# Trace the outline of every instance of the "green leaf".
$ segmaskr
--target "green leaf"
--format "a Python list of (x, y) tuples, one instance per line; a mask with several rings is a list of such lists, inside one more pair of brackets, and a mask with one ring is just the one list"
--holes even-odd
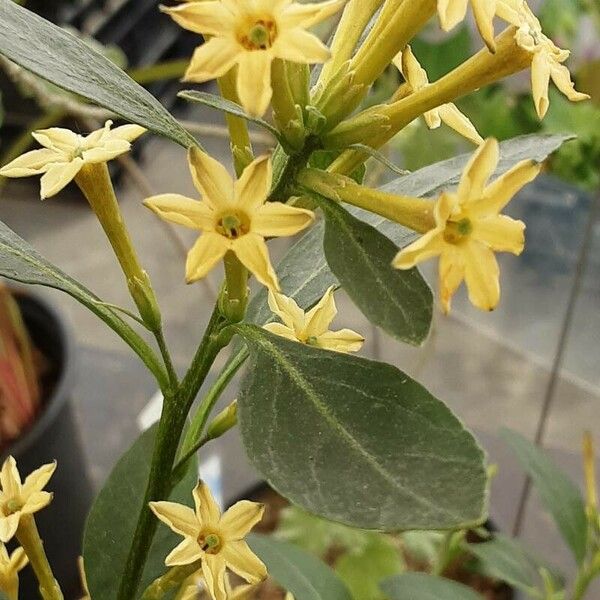
[(60, 290), (68, 294), (85, 306), (100, 318), (124, 340), (140, 357), (158, 379), (164, 378), (163, 370), (154, 354), (139, 335), (105, 303), (77, 281), (70, 277), (40, 255), (25, 241), (0, 221), (0, 276), (26, 284), (40, 285)]
[(344, 584), (328, 566), (320, 560), (289, 543), (276, 540), (271, 537), (255, 534), (250, 534), (247, 539), (251, 548), (261, 559), (265, 564), (271, 577), (286, 590), (292, 592), (296, 600), (351, 600), (350, 594)]
[(265, 129), (275, 137), (282, 145), (286, 144), (285, 140), (277, 129), (266, 121), (260, 118), (251, 116), (238, 104), (220, 96), (204, 92), (193, 90), (185, 90), (178, 93), (178, 97), (207, 106), (256, 124)]
[(9, 0), (0, 0), (0, 20), (2, 24), (2, 34), (0, 38), (0, 53), (17, 64), (59, 87), (76, 94), (121, 116), (127, 121), (141, 125), (186, 147), (198, 143), (151, 94), (135, 82), (107, 58), (73, 35)]
[(326, 226), (324, 242), (325, 255), (330, 268), (352, 300), (368, 319), (399, 340), (415, 345), (421, 344), (429, 333), (433, 312), (433, 296), (429, 287), (416, 268), (408, 271), (393, 269), (392, 262), (399, 250), (392, 241), (370, 225), (353, 216), (339, 204), (322, 198), (319, 203), (326, 217)]
[(387, 600), (380, 587), (381, 582), (385, 579), (401, 573), (405, 567), (399, 549), (387, 535), (371, 533), (367, 544), (361, 551), (345, 554), (339, 558), (335, 566), (335, 570), (351, 591), (354, 600)]
[(495, 534), (493, 539), (488, 542), (469, 544), (469, 551), (479, 559), (481, 573), (504, 582), (525, 592), (541, 587), (542, 583), (539, 570), (543, 566), (537, 560), (516, 541), (500, 534)]
[(390, 600), (483, 600), (482, 596), (470, 588), (462, 584), (446, 579), (422, 573), (406, 573), (384, 581), (381, 587)]
[[(94, 600), (115, 600), (128, 552), (129, 544), (133, 537), (139, 512), (142, 507), (145, 488), (150, 470), (150, 465), (156, 432), (156, 425), (142, 434), (116, 465), (92, 506), (84, 534), (83, 553), (89, 588)], [(140, 587), (140, 591), (165, 572), (164, 558), (182, 539), (161, 524), (152, 545)], [(193, 488), (197, 482), (197, 460), (189, 461), (185, 475), (173, 491), (169, 500), (191, 506)]]
[(462, 528), (482, 521), (485, 515), (487, 480), (483, 453), (473, 437), (443, 403), (437, 400), (420, 385), (393, 366), (308, 346), (281, 338), (252, 325), (240, 325), (235, 328), (249, 345), (251, 361), (239, 398), (240, 425), (246, 450), (254, 466), (278, 491), (296, 505), (326, 518), (360, 528), (385, 530)]
[(548, 458), (544, 452), (515, 431), (504, 429), (501, 435), (514, 451), (522, 467), (529, 473), (538, 492), (545, 508), (550, 512), (564, 539), (571, 549), (578, 564), (582, 564), (586, 557), (587, 535), (587, 520), (584, 501), (578, 487)]

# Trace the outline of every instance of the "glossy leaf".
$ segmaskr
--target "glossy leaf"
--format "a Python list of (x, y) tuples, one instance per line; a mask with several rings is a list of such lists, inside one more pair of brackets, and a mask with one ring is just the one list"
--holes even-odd
[(293, 545), (270, 537), (256, 534), (251, 534), (247, 539), (251, 548), (261, 559), (267, 567), (269, 574), (280, 586), (294, 594), (295, 600), (351, 600), (352, 598), (346, 587), (330, 567), (317, 558)]
[(578, 564), (582, 564), (586, 556), (587, 536), (587, 519), (584, 501), (578, 487), (548, 457), (544, 452), (515, 431), (503, 429), (502, 436), (514, 451), (522, 467), (529, 473), (538, 492), (545, 508), (550, 512), (564, 539), (571, 549)]
[(382, 583), (382, 588), (389, 600), (483, 600), (483, 597), (472, 589), (460, 583), (423, 573), (404, 573)]
[[(157, 425), (143, 433), (116, 465), (92, 506), (84, 534), (83, 553), (89, 589), (94, 600), (115, 600), (139, 513), (141, 509), (150, 466)], [(164, 558), (182, 539), (161, 524), (153, 542), (139, 590), (142, 590), (165, 571)], [(189, 460), (184, 477), (175, 488), (169, 500), (192, 506), (192, 491), (198, 479), (197, 460)]]
[(0, 53), (20, 66), (57, 86), (82, 97), (119, 115), (129, 122), (138, 124), (175, 141), (185, 147), (196, 144), (195, 140), (149, 92), (135, 82), (107, 58), (67, 31), (42, 18), (11, 0), (0, 0), (0, 21), (2, 25), (2, 34), (0, 38)]
[(486, 476), (483, 452), (472, 436), (446, 406), (431, 395), (423, 387), (393, 366), (356, 357), (328, 351), (287, 340), (250, 325), (235, 327), (249, 346), (251, 360), (239, 399), (239, 417), (244, 444), (250, 460), (271, 485), (295, 504), (320, 516), (361, 528), (388, 530), (415, 529), (443, 529), (472, 525), (484, 519), (486, 508)]
[(319, 203), (325, 215), (326, 225), (324, 244), (325, 255), (329, 266), (351, 299), (370, 321), (401, 341), (417, 346), (426, 339), (430, 329), (433, 312), (433, 294), (417, 269), (406, 271), (392, 268), (392, 262), (398, 251), (398, 247), (375, 228), (351, 215), (344, 207), (334, 202), (322, 199)]

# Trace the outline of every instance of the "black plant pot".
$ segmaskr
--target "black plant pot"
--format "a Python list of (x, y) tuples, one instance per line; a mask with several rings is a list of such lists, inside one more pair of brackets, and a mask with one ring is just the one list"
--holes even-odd
[[(5, 452), (2, 460), (9, 454), (14, 455), (23, 478), (37, 467), (57, 459), (58, 467), (46, 489), (54, 493), (53, 503), (35, 516), (45, 548), (56, 577), (62, 586), (66, 600), (76, 600), (81, 594), (77, 560), (80, 555), (84, 524), (93, 498), (93, 490), (88, 474), (72, 401), (74, 381), (74, 353), (72, 337), (62, 317), (48, 304), (37, 296), (18, 290), (15, 294), (26, 324), (35, 345), (52, 366), (52, 373), (44, 383), (47, 391), (42, 411), (33, 426)], [(30, 567), (21, 572), (21, 588), (20, 597), (29, 600), (39, 598), (38, 587)]]

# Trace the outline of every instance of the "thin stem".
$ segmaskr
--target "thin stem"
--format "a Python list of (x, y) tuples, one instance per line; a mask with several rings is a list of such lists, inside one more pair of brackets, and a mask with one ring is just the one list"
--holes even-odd
[(154, 333), (155, 338), (165, 365), (168, 374), (170, 385), (174, 387), (178, 386), (179, 382), (165, 338), (162, 327), (159, 327)]
[(34, 571), (39, 584), (39, 590), (40, 594), (44, 600), (65, 600), (58, 583), (55, 578), (45, 552), (33, 515), (22, 515), (19, 524), (16, 535), (27, 556)]

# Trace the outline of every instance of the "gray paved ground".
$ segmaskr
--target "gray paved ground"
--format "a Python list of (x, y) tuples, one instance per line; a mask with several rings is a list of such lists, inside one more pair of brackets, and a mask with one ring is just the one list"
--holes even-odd
[[(549, 378), (587, 213), (587, 206), (572, 220), (543, 206), (536, 195), (526, 191), (515, 213), (529, 216), (532, 249), (524, 257), (503, 259), (503, 302), (494, 315), (477, 314), (461, 296), (451, 317), (436, 316), (430, 341), (421, 349), (405, 348), (373, 330), (348, 300), (340, 300), (339, 326), (350, 326), (365, 333), (369, 341), (364, 354), (392, 362), (423, 381), (435, 394), (447, 401), (469, 426), (479, 431), (492, 458), (501, 466), (492, 497), (493, 515), (501, 527), (510, 529), (521, 479), (512, 457), (495, 435), (501, 426), (508, 426), (532, 437)], [(136, 417), (155, 389), (136, 360), (130, 357), (121, 341), (84, 309), (57, 293), (47, 292), (69, 317), (80, 347), (80, 374), (76, 393), (82, 430), (88, 442), (88, 456), (94, 479), (98, 486), (136, 431)], [(129, 302), (121, 277), (98, 226), (86, 205), (73, 193), (41, 203), (31, 182), (11, 182), (2, 193), (0, 217), (56, 264), (110, 302), (128, 306)], [(598, 350), (600, 327), (598, 263), (590, 261), (556, 394), (546, 442), (574, 479), (581, 480), (577, 455), (583, 429), (592, 429), (600, 440), (600, 422), (597, 418), (600, 377)], [(164, 227), (140, 203), (140, 192), (127, 182), (121, 192), (123, 212), (156, 288), (164, 310), (167, 334), (178, 365), (184, 365), (194, 350), (210, 310), (217, 278), (189, 287), (183, 283), (183, 257)], [(145, 150), (144, 171), (155, 191), (194, 194), (182, 149), (154, 139)], [(572, 566), (550, 522), (539, 511), (535, 496), (529, 506), (523, 538), (553, 562), (569, 570)], [(254, 478), (234, 435), (230, 434), (218, 448), (226, 457), (224, 470), (238, 486), (225, 492), (233, 495)], [(225, 148), (221, 140), (207, 140), (210, 152), (223, 156)], [(552, 199), (560, 206), (573, 201), (563, 189)], [(194, 236), (180, 228), (184, 242), (190, 244)], [(591, 256), (598, 256), (600, 239), (598, 235)]]

